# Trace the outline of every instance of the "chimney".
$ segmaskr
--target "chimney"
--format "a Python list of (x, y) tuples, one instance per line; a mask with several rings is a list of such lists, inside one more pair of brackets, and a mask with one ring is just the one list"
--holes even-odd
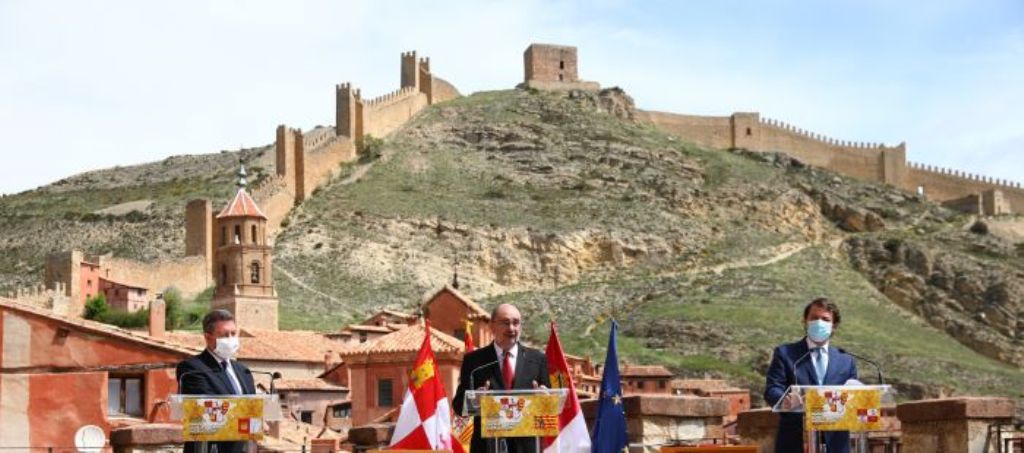
[(327, 351), (324, 355), (324, 372), (328, 371), (335, 365), (332, 360), (333, 352), (334, 351)]
[(149, 313), (149, 337), (156, 339), (161, 339), (165, 337), (166, 307), (165, 301), (161, 299), (155, 299), (150, 302)]

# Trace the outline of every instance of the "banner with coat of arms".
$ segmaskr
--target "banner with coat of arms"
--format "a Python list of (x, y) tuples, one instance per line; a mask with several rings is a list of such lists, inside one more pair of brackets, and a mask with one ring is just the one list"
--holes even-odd
[(560, 404), (562, 398), (558, 395), (503, 395), (481, 396), (480, 400), (481, 426), (481, 436), (485, 438), (504, 437), (549, 437), (558, 435), (558, 415), (561, 409)]
[(881, 413), (882, 409), (881, 401), (883, 393), (878, 389), (865, 389), (833, 387), (825, 389), (810, 389), (805, 394), (805, 429), (821, 431), (845, 431), (858, 432), (883, 430)]
[(216, 398), (187, 398), (182, 401), (183, 418), (182, 420), (184, 441), (234, 441), (263, 440), (263, 428), (264, 400), (259, 398), (244, 398), (218, 397)]

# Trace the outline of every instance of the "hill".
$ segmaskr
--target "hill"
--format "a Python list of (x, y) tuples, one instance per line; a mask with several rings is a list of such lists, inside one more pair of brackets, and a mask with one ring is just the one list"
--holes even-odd
[[(488, 307), (501, 302), (519, 303), (528, 321), (527, 339), (542, 344), (546, 339), (546, 319), (557, 321), (568, 350), (601, 360), (610, 317), (620, 321), (621, 357), (632, 362), (665, 364), (679, 375), (724, 377), (755, 389), (760, 388), (772, 345), (800, 337), (800, 308), (813, 297), (827, 296), (841, 303), (844, 319), (836, 340), (841, 346), (876, 359), (907, 398), (962, 393), (1024, 396), (1019, 318), (1024, 311), (1024, 258), (1022, 248), (986, 232), (985, 224), (888, 187), (860, 182), (812, 168), (782, 154), (702, 149), (637, 120), (630, 98), (618, 89), (593, 92), (488, 91), (430, 107), (292, 210), (275, 241), (275, 282), (281, 301), (282, 328), (333, 330), (382, 306), (414, 310), (422, 295), (451, 280), (457, 269), (461, 291)], [(180, 255), (184, 249), (183, 207), (188, 198), (209, 197), (219, 205), (231, 195), (238, 159), (258, 171), (272, 166), (270, 147), (208, 155), (175, 157), (156, 163), (91, 172), (0, 200), (0, 285), (5, 289), (38, 281), (46, 253), (73, 248), (143, 260)], [(871, 366), (862, 364), (863, 377), (871, 376)]]

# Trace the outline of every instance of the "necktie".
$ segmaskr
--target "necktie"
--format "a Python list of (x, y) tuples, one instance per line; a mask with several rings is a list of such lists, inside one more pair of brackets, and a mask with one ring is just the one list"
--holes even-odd
[(504, 358), (502, 366), (502, 374), (503, 382), (505, 389), (511, 389), (514, 377), (514, 371), (510, 360), (511, 355), (509, 351), (504, 351)]
[(227, 378), (233, 389), (234, 393), (240, 395), (242, 393), (239, 387), (239, 383), (232, 376), (228, 371), (229, 363), (226, 359), (225, 361), (221, 362), (222, 367), (224, 372), (227, 376)]
[(819, 385), (823, 385), (826, 371), (826, 365), (824, 359), (824, 350), (821, 348), (815, 348), (815, 369)]

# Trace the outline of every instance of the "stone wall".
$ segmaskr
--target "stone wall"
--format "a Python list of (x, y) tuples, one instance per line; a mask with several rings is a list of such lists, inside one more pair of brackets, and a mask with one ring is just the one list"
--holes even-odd
[(960, 171), (935, 167), (911, 162), (908, 166), (906, 183), (902, 188), (915, 194), (920, 187), (927, 199), (941, 202), (960, 199), (970, 194), (976, 194), (981, 195), (994, 190), (999, 190), (1004, 203), (990, 205), (990, 209), (985, 209), (983, 214), (990, 215), (1005, 213), (1000, 210), (1006, 209), (1014, 213), (1024, 213), (1024, 191), (1020, 183), (1006, 181)]
[[(630, 452), (637, 453), (642, 451), (657, 452), (664, 445), (692, 444), (707, 439), (724, 439), (723, 419), (728, 413), (728, 403), (725, 399), (688, 396), (658, 395), (636, 395), (623, 397), (622, 401), (625, 411)], [(581, 408), (589, 426), (593, 426), (599, 402), (598, 400), (581, 401)], [(641, 444), (642, 448), (634, 447)]]
[[(809, 164), (862, 180), (889, 184), (915, 194), (920, 188), (928, 199), (940, 202), (955, 201), (949, 205), (988, 215), (1011, 213), (1024, 213), (1024, 188), (1018, 183), (907, 162), (905, 143), (890, 147), (882, 144), (838, 140), (815, 133), (775, 120), (761, 118), (758, 113), (735, 113), (730, 116), (700, 116), (651, 111), (638, 111), (637, 118), (650, 123), (666, 132), (703, 147), (726, 149), (738, 148), (764, 152), (783, 152)], [(978, 197), (968, 199), (972, 194)]]
[(431, 103), (434, 104), (447, 101), (461, 97), (461, 95), (457, 89), (449, 82), (436, 76), (431, 76)]
[(664, 112), (638, 110), (637, 115), (640, 120), (649, 122), (666, 132), (703, 147), (726, 149), (733, 147), (732, 134), (732, 129), (730, 117), (684, 115)]
[(897, 408), (897, 413), (902, 425), (902, 452), (907, 453), (933, 453), (950, 452), (983, 453), (997, 451), (995, 445), (996, 439), (988, 438), (988, 426), (993, 423), (1008, 423), (1012, 421), (1017, 407), (1012, 399), (1005, 398), (983, 397), (961, 397), (956, 398), (917, 401), (900, 404)]
[(212, 272), (202, 256), (191, 256), (148, 263), (122, 258), (105, 256), (100, 258), (101, 271), (105, 277), (118, 282), (126, 283), (148, 289), (152, 294), (163, 291), (172, 285), (179, 290), (185, 298), (191, 298), (213, 285)]
[(427, 95), (420, 92), (414, 87), (405, 87), (391, 93), (363, 102), (364, 116), (364, 134), (382, 137), (395, 130), (409, 120), (417, 113), (428, 105)]

